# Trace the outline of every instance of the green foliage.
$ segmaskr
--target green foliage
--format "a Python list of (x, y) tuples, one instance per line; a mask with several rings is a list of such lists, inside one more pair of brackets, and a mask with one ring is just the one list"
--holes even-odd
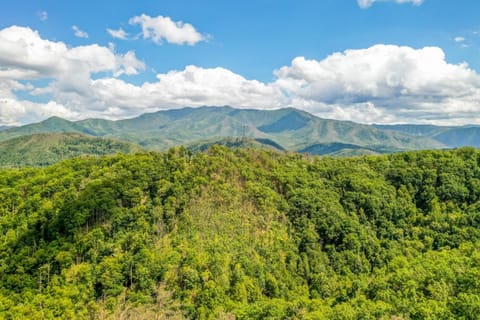
[(213, 145), (207, 151), (194, 154), (184, 148), (173, 148), (164, 153), (148, 153), (72, 159), (44, 168), (4, 169), (0, 171), (0, 318), (9, 319), (330, 319), (478, 319), (480, 305), (480, 151), (468, 148), (451, 151), (427, 151), (345, 159), (312, 157), (261, 150), (230, 149)]
[(103, 139), (76, 133), (52, 133), (50, 134), (38, 134), (23, 136), (0, 142), (0, 167), (44, 166), (53, 164), (59, 161), (80, 156), (100, 156), (121, 153), (130, 153), (140, 151), (140, 147), (130, 143), (118, 141), (110, 139)]

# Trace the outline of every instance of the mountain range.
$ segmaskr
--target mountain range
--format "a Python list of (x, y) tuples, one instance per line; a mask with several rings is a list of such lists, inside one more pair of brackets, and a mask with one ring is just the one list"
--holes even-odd
[(453, 126), (416, 125), (408, 124), (402, 125), (373, 125), (377, 128), (383, 130), (388, 130), (406, 133), (407, 134), (420, 137), (429, 137), (441, 143), (450, 148), (466, 146), (480, 147), (480, 126), (472, 125), (468, 125), (459, 127)]
[[(56, 117), (52, 117), (42, 122), (0, 130), (0, 142), (15, 138), (38, 134), (65, 133), (75, 133), (85, 141), (84, 135), (97, 138), (105, 138), (128, 142), (149, 150), (164, 150), (172, 146), (183, 145), (195, 150), (202, 150), (212, 144), (220, 144), (236, 146), (261, 146), (282, 150), (314, 154), (343, 156), (348, 155), (388, 153), (409, 150), (454, 148), (464, 146), (480, 147), (480, 126), (448, 127), (425, 125), (368, 125), (345, 121), (322, 119), (306, 112), (291, 108), (272, 110), (238, 109), (225, 106), (174, 109), (144, 114), (134, 118), (115, 121), (100, 119), (89, 119), (78, 121), (71, 121)], [(70, 140), (75, 136), (69, 136)]]
[(13, 128), (12, 126), (0, 126), (0, 131), (1, 131)]

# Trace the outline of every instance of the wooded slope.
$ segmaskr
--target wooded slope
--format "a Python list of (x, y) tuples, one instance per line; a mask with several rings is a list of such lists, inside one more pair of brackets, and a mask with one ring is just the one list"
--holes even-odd
[(236, 319), (478, 319), (480, 302), (480, 152), (470, 148), (451, 151), (424, 151), (381, 156), (343, 159), (323, 158), (256, 150), (235, 150), (214, 146), (204, 152), (192, 154), (182, 147), (165, 152), (68, 160), (47, 168), (0, 170), (0, 319), (150, 319), (155, 318)]

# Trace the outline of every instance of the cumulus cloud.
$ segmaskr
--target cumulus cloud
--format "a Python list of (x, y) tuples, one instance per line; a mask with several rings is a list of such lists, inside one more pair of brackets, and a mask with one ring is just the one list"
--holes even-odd
[(289, 106), (305, 110), (321, 117), (355, 121), (365, 123), (417, 123), (450, 124), (480, 123), (480, 75), (464, 63), (452, 64), (447, 62), (443, 50), (437, 47), (415, 48), (391, 45), (376, 45), (365, 49), (337, 52), (319, 60), (297, 57), (289, 64), (274, 71), (275, 79), (268, 83), (246, 78), (225, 68), (207, 68), (191, 65), (181, 69), (158, 74), (156, 80), (137, 85), (130, 83), (125, 78), (119, 79), (119, 75), (134, 75), (145, 69), (145, 65), (132, 51), (122, 54), (115, 52), (113, 46), (105, 47), (95, 44), (84, 46), (71, 47), (62, 42), (43, 39), (37, 32), (28, 28), (10, 27), (0, 31), (0, 125), (25, 123), (40, 120), (55, 114), (70, 119), (93, 117), (118, 119), (174, 107), (212, 105), (230, 105), (235, 107), (269, 109)]
[(103, 101), (108, 105), (132, 111), (145, 110), (154, 110), (160, 108), (166, 108), (186, 106), (219, 105), (230, 105), (238, 107), (277, 108), (284, 106), (288, 101), (283, 95), (279, 88), (254, 80), (249, 80), (224, 68), (212, 68), (206, 69), (191, 65), (180, 71), (171, 71), (167, 73), (157, 75), (158, 81), (145, 83), (141, 86), (135, 86), (118, 79), (100, 79), (93, 82), (93, 86), (99, 100)]
[(128, 33), (127, 33), (121, 28), (120, 28), (117, 30), (115, 30), (107, 28), (107, 32), (114, 38), (122, 40), (126, 40), (128, 37)]
[(5, 125), (18, 125), (24, 123), (37, 122), (54, 115), (74, 119), (80, 117), (80, 113), (70, 110), (64, 106), (53, 101), (50, 101), (46, 103), (37, 103), (30, 101), (17, 99), (15, 92), (18, 91), (27, 91), (32, 89), (32, 85), (27, 84), (23, 84), (17, 81), (1, 79), (0, 82), (0, 124)]
[[(389, 123), (410, 122), (438, 124), (480, 122), (479, 110), (480, 94), (480, 76), (465, 64), (450, 64), (446, 62), (444, 53), (440, 48), (430, 47), (419, 49), (389, 45), (377, 45), (363, 50), (349, 50), (331, 55), (322, 60), (311, 60), (301, 57), (294, 58), (292, 63), (275, 71), (276, 80), (268, 83), (247, 79), (224, 68), (203, 68), (196, 66), (188, 66), (183, 70), (172, 71), (157, 75), (158, 81), (150, 82), (137, 86), (118, 79), (104, 78), (92, 81), (89, 94), (77, 99), (77, 104), (89, 106), (91, 112), (97, 115), (118, 118), (174, 107), (210, 105), (230, 105), (238, 107), (251, 107), (265, 109), (291, 106), (308, 111), (322, 117), (368, 123)], [(68, 104), (75, 100), (75, 96), (63, 89), (62, 103)]]
[[(95, 44), (86, 46), (68, 47), (64, 42), (55, 42), (43, 39), (37, 32), (25, 27), (14, 26), (0, 30), (0, 84), (1, 108), (0, 123), (9, 124), (26, 121), (37, 120), (47, 115), (55, 114), (75, 118), (84, 115), (84, 106), (77, 105), (73, 102), (83, 100), (79, 97), (91, 94), (91, 75), (102, 72), (113, 76), (137, 74), (141, 70), (145, 69), (144, 63), (138, 60), (133, 52), (128, 52), (123, 55), (115, 53), (112, 48), (103, 47)], [(27, 100), (17, 100), (15, 92), (20, 90), (27, 91), (32, 95), (50, 95), (54, 98), (50, 103), (42, 104), (33, 103)], [(44, 80), (51, 81), (47, 87), (27, 87), (18, 81)], [(70, 94), (78, 97), (67, 103), (62, 99), (56, 99)]]
[(4, 98), (0, 100), (0, 122), (4, 125), (18, 125), (26, 123), (38, 122), (52, 116), (58, 116), (71, 119), (81, 119), (81, 113), (73, 111), (60, 104), (59, 104), (54, 101), (50, 101), (46, 103), (35, 103), (30, 101)]
[(230, 105), (241, 108), (257, 108), (266, 109), (279, 108), (288, 104), (288, 100), (277, 87), (254, 80), (249, 80), (224, 68), (202, 68), (195, 66), (187, 66), (184, 70), (172, 71), (157, 75), (157, 81), (145, 83), (139, 86), (131, 84), (117, 78), (107, 77), (86, 81), (83, 75), (76, 74), (73, 81), (78, 85), (74, 86), (67, 81), (55, 81), (47, 88), (31, 90), (31, 94), (52, 94), (52, 99), (58, 106), (62, 106), (72, 113), (66, 114), (64, 109), (60, 115), (72, 119), (92, 117), (98, 117), (110, 119), (119, 119), (138, 115), (142, 113), (175, 107), (213, 105)]
[(0, 64), (0, 79), (4, 78), (29, 80), (45, 78), (58, 78), (64, 75), (72, 76), (76, 70), (88, 75), (100, 72), (117, 72), (129, 74), (135, 74), (146, 67), (144, 63), (138, 60), (133, 52), (128, 52), (124, 55), (116, 54), (112, 48), (103, 47), (96, 44), (69, 48), (64, 42), (56, 42), (42, 39), (38, 33), (29, 28), (14, 26), (0, 30)]
[[(450, 121), (465, 122), (461, 112), (472, 112), (477, 109), (480, 101), (480, 76), (465, 64), (450, 64), (446, 62), (444, 52), (438, 47), (427, 47), (420, 49), (390, 45), (377, 45), (367, 49), (359, 50), (348, 50), (342, 53), (335, 53), (320, 61), (296, 57), (290, 65), (275, 71), (277, 78), (275, 84), (297, 100), (306, 101), (316, 113), (327, 117), (366, 122), (440, 122)], [(357, 108), (364, 108), (368, 106), (370, 119), (359, 117), (359, 112), (349, 112)], [(386, 114), (390, 115), (388, 119), (383, 118)]]
[(198, 32), (191, 24), (180, 21), (174, 21), (169, 17), (158, 16), (156, 17), (151, 17), (142, 13), (142, 15), (133, 17), (128, 21), (132, 25), (140, 25), (142, 28), (143, 39), (152, 39), (156, 44), (161, 44), (165, 41), (169, 43), (180, 45), (188, 44), (189, 45), (194, 45), (199, 42), (206, 40), (206, 37)]
[(442, 50), (436, 47), (426, 47), (422, 49), (416, 49), (391, 45), (377, 45), (367, 49), (359, 50), (348, 50), (342, 53), (336, 53), (320, 61), (306, 59), (302, 57), (295, 58), (290, 66), (284, 67), (276, 71), (277, 83), (282, 87), (306, 98), (328, 102), (341, 102), (350, 103), (372, 99), (381, 99), (399, 95), (428, 95), (441, 96), (462, 95), (468, 93), (472, 84), (479, 85), (478, 75), (464, 64), (458, 65), (448, 64), (445, 60), (445, 56)]
[(422, 4), (425, 1), (423, 0), (357, 0), (359, 7), (363, 8), (363, 9), (371, 7), (375, 2), (394, 2), (399, 4), (410, 3), (417, 6)]
[(75, 25), (73, 25), (72, 28), (73, 32), (74, 30), (74, 34), (76, 37), (83, 38), (87, 38), (89, 37), (88, 33), (87, 33), (84, 31), (80, 29)]
[(454, 38), (454, 41), (457, 42), (464, 42), (466, 39), (464, 37), (458, 36)]

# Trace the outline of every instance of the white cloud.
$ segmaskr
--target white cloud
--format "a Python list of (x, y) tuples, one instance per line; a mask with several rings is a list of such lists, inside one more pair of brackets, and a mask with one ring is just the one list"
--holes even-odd
[(14, 80), (0, 80), (0, 124), (5, 125), (18, 125), (24, 123), (37, 122), (54, 115), (60, 116), (73, 119), (80, 117), (80, 113), (75, 112), (68, 109), (62, 105), (58, 104), (54, 101), (45, 103), (36, 103), (26, 100), (18, 100), (15, 94), (15, 91), (27, 91), (32, 89), (32, 85), (26, 85)]
[(464, 37), (458, 36), (454, 38), (454, 41), (457, 42), (464, 42), (466, 39)]
[(72, 26), (72, 30), (73, 30), (76, 37), (83, 38), (87, 38), (89, 37), (88, 33), (87, 33), (84, 31), (80, 29), (75, 25)]
[(48, 12), (44, 11), (38, 11), (37, 14), (37, 16), (42, 22), (48, 20)]
[[(137, 86), (118, 79), (102, 78), (91, 82), (90, 93), (77, 101), (77, 105), (88, 105), (92, 114), (103, 117), (120, 118), (172, 107), (214, 105), (230, 105), (238, 107), (267, 109), (291, 106), (308, 111), (321, 117), (355, 121), (365, 123), (381, 123), (410, 122), (443, 124), (480, 122), (479, 110), (480, 94), (480, 76), (465, 64), (450, 64), (446, 62), (443, 50), (433, 47), (418, 49), (388, 45), (377, 45), (370, 48), (361, 50), (348, 50), (342, 53), (336, 53), (322, 60), (309, 60), (302, 57), (295, 58), (291, 64), (275, 71), (276, 80), (271, 83), (249, 80), (224, 68), (213, 68), (207, 69), (195, 66), (188, 66), (183, 70), (159, 74), (156, 81)], [(70, 92), (57, 100), (67, 105), (75, 100)]]
[(84, 74), (77, 75), (73, 81), (75, 86), (66, 81), (55, 82), (47, 88), (33, 90), (31, 94), (52, 94), (54, 102), (72, 112), (66, 118), (73, 119), (92, 117), (98, 117), (110, 119), (119, 119), (138, 115), (142, 113), (175, 107), (213, 105), (230, 105), (241, 108), (259, 108), (264, 109), (279, 108), (288, 104), (288, 100), (277, 87), (254, 80), (249, 80), (224, 68), (215, 68), (207, 69), (194, 66), (187, 66), (184, 70), (174, 71), (157, 75), (158, 81), (145, 83), (137, 86), (116, 78), (85, 79)]
[(38, 33), (28, 28), (13, 26), (8, 28), (0, 30), (0, 72), (0, 79), (29, 80), (51, 78), (74, 77), (76, 72), (84, 74), (88, 77), (93, 73), (104, 72), (135, 74), (146, 67), (144, 63), (138, 60), (133, 52), (128, 52), (124, 55), (116, 54), (112, 48), (103, 47), (96, 44), (69, 48), (65, 43), (46, 40), (42, 39)]
[(343, 53), (336, 53), (321, 61), (309, 60), (302, 57), (295, 58), (290, 66), (284, 67), (275, 72), (278, 77), (277, 83), (284, 88), (310, 99), (316, 99), (328, 102), (353, 102), (366, 99), (379, 99), (398, 94), (406, 95), (419, 94), (439, 95), (448, 94), (463, 94), (474, 83), (479, 84), (477, 74), (463, 65), (454, 65), (446, 63), (443, 51), (436, 47), (428, 47), (416, 50), (409, 47), (400, 47), (392, 45), (377, 45), (367, 49), (359, 50), (348, 50)]
[[(268, 109), (292, 106), (323, 117), (367, 123), (396, 123), (400, 122), (444, 124), (480, 123), (480, 75), (465, 64), (452, 64), (447, 62), (443, 51), (436, 47), (415, 48), (390, 45), (376, 45), (369, 48), (335, 53), (321, 60), (307, 59), (303, 57), (294, 58), (290, 65), (274, 70), (275, 80), (268, 83), (246, 78), (225, 68), (205, 68), (191, 65), (179, 70), (158, 74), (156, 80), (137, 85), (116, 77), (122, 75), (134, 75), (145, 69), (145, 64), (137, 59), (133, 51), (122, 54), (116, 53), (113, 46), (105, 47), (95, 44), (85, 46), (69, 47), (65, 43), (46, 40), (33, 30), (14, 26), (0, 31), (0, 125), (25, 123), (40, 120), (52, 115), (56, 115), (72, 119), (95, 117), (118, 119), (174, 107), (212, 105), (230, 105), (235, 107)], [(28, 98), (28, 94), (32, 96), (42, 96), (42, 104), (35, 98)], [(18, 91), (28, 92), (20, 100)]]
[[(141, 70), (146, 69), (144, 63), (138, 60), (133, 52), (128, 52), (123, 55), (115, 53), (112, 48), (108, 48), (97, 45), (80, 46), (71, 48), (62, 42), (55, 42), (42, 39), (38, 33), (28, 28), (13, 26), (8, 28), (0, 30), (0, 90), (0, 123), (7, 124), (36, 121), (54, 114), (71, 118), (77, 118), (86, 115), (85, 107), (75, 103), (84, 98), (77, 98), (92, 94), (91, 79), (92, 74), (101, 72), (110, 73), (114, 76), (136, 74)], [(53, 100), (44, 104), (36, 103), (26, 100), (18, 100), (14, 91), (18, 90), (28, 91), (31, 95), (51, 95)], [(28, 81), (31, 80), (45, 80), (51, 83), (46, 87), (27, 87), (17, 81)], [(71, 96), (71, 102), (61, 98)]]
[(58, 116), (71, 119), (80, 119), (82, 115), (81, 113), (70, 110), (64, 106), (56, 103), (54, 100), (47, 103), (35, 103), (30, 101), (4, 98), (0, 99), (0, 100), (0, 122), (4, 125), (20, 125), (26, 123), (38, 122), (52, 116)]
[(129, 50), (125, 55), (115, 55), (116, 65), (116, 71), (114, 72), (114, 76), (117, 77), (123, 74), (130, 76), (131, 75), (137, 75), (139, 72), (139, 70), (145, 70), (145, 65), (142, 61), (138, 60), (134, 52)]
[(362, 8), (368, 8), (372, 6), (375, 2), (392, 2), (392, 1), (399, 4), (410, 3), (417, 6), (422, 4), (425, 1), (423, 0), (357, 0), (358, 5)]
[(142, 15), (133, 17), (128, 21), (132, 25), (141, 25), (144, 39), (152, 39), (156, 44), (161, 44), (165, 41), (171, 43), (181, 45), (187, 44), (190, 45), (194, 45), (199, 42), (206, 40), (206, 37), (198, 32), (191, 24), (180, 21), (174, 21), (169, 17), (157, 16), (159, 17), (151, 17), (142, 13)]
[(115, 30), (107, 28), (107, 32), (114, 38), (118, 39), (125, 40), (128, 38), (128, 33), (127, 33), (121, 28), (120, 28), (117, 30)]
[(195, 66), (187, 66), (183, 71), (171, 71), (167, 73), (157, 75), (158, 81), (145, 83), (141, 86), (135, 86), (117, 79), (100, 79), (93, 82), (93, 86), (99, 100), (103, 101), (106, 105), (119, 108), (134, 113), (164, 109), (173, 107), (213, 105), (230, 105), (238, 107), (277, 108), (284, 106), (288, 101), (283, 95), (279, 88), (254, 80), (249, 80), (224, 68), (216, 68), (206, 69)]
[[(295, 58), (290, 66), (283, 67), (275, 72), (277, 79), (275, 84), (297, 100), (302, 101), (318, 114), (326, 117), (367, 122), (430, 122), (443, 123), (448, 121), (453, 122), (479, 121), (480, 83), (480, 76), (465, 64), (450, 64), (446, 62), (444, 52), (438, 47), (429, 47), (418, 49), (388, 45), (377, 45), (367, 49), (359, 50), (348, 50), (342, 53), (336, 53), (320, 61), (306, 59), (302, 57)], [(367, 106), (369, 116), (377, 115), (369, 120), (359, 113), (350, 111)], [(466, 119), (461, 115), (465, 112), (470, 113), (471, 119)], [(388, 114), (389, 118), (383, 118)]]

